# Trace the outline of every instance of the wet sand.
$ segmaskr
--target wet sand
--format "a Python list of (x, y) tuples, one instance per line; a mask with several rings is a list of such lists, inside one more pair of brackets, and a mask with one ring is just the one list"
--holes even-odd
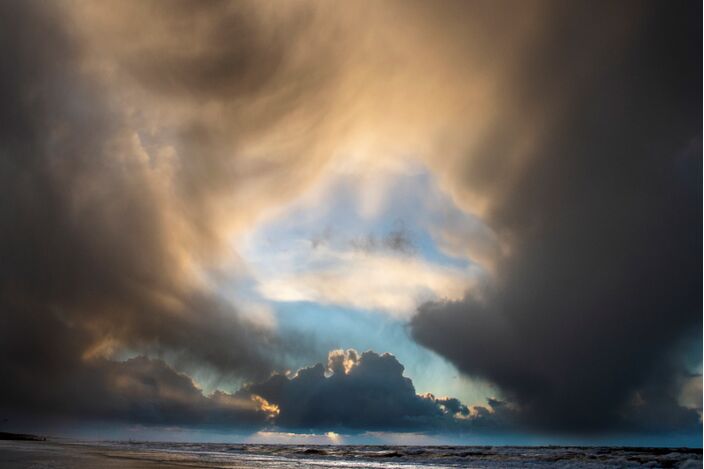
[(4, 469), (80, 469), (96, 468), (105, 469), (121, 468), (132, 469), (159, 469), (193, 467), (208, 467), (197, 465), (160, 461), (156, 459), (151, 459), (145, 454), (120, 454), (116, 451), (94, 445), (56, 442), (16, 441), (0, 441), (0, 466)]

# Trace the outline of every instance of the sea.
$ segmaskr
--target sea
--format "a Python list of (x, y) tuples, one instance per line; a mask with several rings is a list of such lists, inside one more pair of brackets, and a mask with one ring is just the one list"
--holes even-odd
[(125, 468), (131, 469), (198, 468), (246, 469), (257, 468), (303, 469), (346, 468), (392, 468), (396, 469), (417, 468), (592, 468), (610, 467), (617, 468), (657, 467), (670, 468), (702, 468), (702, 450), (689, 448), (572, 447), (454, 446), (328, 446), (284, 445), (176, 443), (133, 442), (95, 442), (91, 443), (58, 441), (32, 442), (0, 441), (0, 467), (10, 469), (24, 468), (39, 469), (97, 468), (102, 469)]

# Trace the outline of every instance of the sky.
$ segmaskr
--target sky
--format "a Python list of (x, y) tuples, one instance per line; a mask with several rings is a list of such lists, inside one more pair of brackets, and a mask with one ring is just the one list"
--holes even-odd
[(498, 444), (586, 444), (702, 446), (702, 6), (697, 2), (438, 1), (131, 1), (0, 2), (0, 49), (5, 60), (0, 77), (0, 369), (0, 430), (95, 438), (291, 443)]

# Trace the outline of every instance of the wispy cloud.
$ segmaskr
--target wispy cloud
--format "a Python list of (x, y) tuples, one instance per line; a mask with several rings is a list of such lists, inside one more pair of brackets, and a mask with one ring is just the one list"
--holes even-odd
[(310, 252), (305, 244), (298, 243), (303, 248), (301, 252), (270, 257), (267, 261), (278, 268), (273, 271), (266, 270), (259, 278), (258, 291), (266, 298), (276, 301), (306, 301), (352, 307), (368, 310), (382, 311), (400, 317), (408, 317), (415, 313), (417, 307), (424, 302), (436, 299), (461, 298), (476, 280), (480, 272), (434, 264), (415, 257), (355, 250), (337, 251), (322, 246)]

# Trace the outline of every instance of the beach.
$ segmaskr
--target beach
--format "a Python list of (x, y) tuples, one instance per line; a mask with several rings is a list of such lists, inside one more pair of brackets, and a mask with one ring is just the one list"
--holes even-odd
[(0, 466), (6, 469), (84, 469), (92, 468), (111, 469), (116, 468), (139, 469), (178, 468), (188, 467), (241, 469), (260, 468), (304, 469), (309, 468), (436, 468), (562, 467), (581, 468), (618, 467), (657, 467), (702, 468), (702, 450), (686, 448), (547, 447), (439, 446), (330, 446), (175, 443), (127, 442), (30, 441), (0, 441)]

